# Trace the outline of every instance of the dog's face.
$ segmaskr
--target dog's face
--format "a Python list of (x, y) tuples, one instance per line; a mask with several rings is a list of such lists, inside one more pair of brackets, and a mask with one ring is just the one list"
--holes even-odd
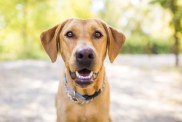
[(121, 47), (125, 40), (125, 38), (123, 34), (110, 27), (109, 27), (103, 22), (99, 20), (95, 19), (70, 19), (63, 22), (63, 23), (52, 28), (47, 31), (43, 32), (41, 36), (42, 43), (46, 51), (50, 57), (53, 62), (56, 60), (58, 51), (57, 50), (59, 49), (63, 59), (73, 81), (77, 84), (82, 87), (85, 87), (93, 83), (97, 78), (98, 74), (101, 69), (103, 65), (103, 62), (105, 58), (107, 50), (108, 50), (109, 57), (111, 62), (113, 62), (113, 61), (120, 51)]
[(91, 20), (80, 20), (76, 19), (66, 23), (61, 32), (59, 36), (60, 42), (60, 46), (61, 54), (66, 65), (69, 70), (71, 76), (74, 81), (78, 84), (83, 86), (84, 85), (88, 85), (92, 83), (96, 79), (100, 69), (102, 67), (104, 58), (105, 58), (107, 43), (107, 33), (104, 28), (102, 24), (99, 22)]

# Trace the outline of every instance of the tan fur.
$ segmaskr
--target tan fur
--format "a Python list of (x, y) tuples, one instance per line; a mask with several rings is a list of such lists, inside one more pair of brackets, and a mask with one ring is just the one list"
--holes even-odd
[[(64, 79), (62, 78), (60, 82), (56, 99), (57, 117), (57, 122), (109, 122), (111, 121), (109, 113), (109, 106), (110, 102), (109, 93), (109, 85), (106, 78), (104, 66), (103, 62), (105, 58), (108, 49), (108, 53), (110, 61), (113, 62), (116, 57), (119, 53), (125, 40), (125, 36), (120, 32), (104, 23), (103, 21), (96, 19), (69, 19), (64, 22), (46, 31), (41, 34), (41, 39), (43, 46), (48, 54), (52, 61), (52, 62), (56, 61), (58, 52), (59, 51), (64, 61), (65, 65), (65, 71), (63, 75), (65, 74), (69, 85), (73, 88), (79, 93), (83, 95), (92, 95), (101, 88), (104, 81), (105, 83), (105, 87), (101, 94), (97, 98), (91, 102), (87, 104), (81, 105), (75, 103), (69, 99), (65, 93), (64, 86)], [(94, 83), (86, 87), (82, 87), (76, 84), (72, 79), (68, 71), (76, 71), (75, 60), (75, 51), (80, 48), (85, 47), (83, 46), (87, 46), (93, 49), (96, 55), (95, 61), (93, 69), (94, 72), (99, 72), (97, 79)], [(103, 34), (102, 38), (98, 40), (92, 37), (95, 30), (99, 30)], [(65, 38), (65, 33), (71, 30), (75, 32), (76, 37), (72, 39)]]

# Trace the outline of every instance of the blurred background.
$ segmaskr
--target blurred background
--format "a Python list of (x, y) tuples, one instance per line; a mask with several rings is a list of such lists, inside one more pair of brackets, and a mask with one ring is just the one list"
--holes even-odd
[(40, 0), (12, 0), (10, 1), (0, 1), (0, 122), (50, 122), (55, 121), (55, 115), (54, 99), (63, 66), (61, 58), (54, 64), (51, 63), (40, 42), (40, 36), (41, 32), (63, 21), (68, 18), (99, 18), (121, 31), (125, 34), (127, 39), (120, 56), (119, 55), (114, 64), (110, 64), (107, 58), (105, 63), (108, 77), (111, 87), (111, 114), (114, 122), (182, 122), (182, 32), (182, 0), (105, 0)]

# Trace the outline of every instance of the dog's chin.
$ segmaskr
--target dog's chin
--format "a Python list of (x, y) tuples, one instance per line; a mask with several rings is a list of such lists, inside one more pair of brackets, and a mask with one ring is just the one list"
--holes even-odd
[(86, 87), (92, 84), (97, 79), (98, 73), (96, 73), (93, 71), (85, 68), (85, 69), (80, 70), (73, 72), (70, 71), (70, 75), (74, 82), (80, 86), (82, 87)]

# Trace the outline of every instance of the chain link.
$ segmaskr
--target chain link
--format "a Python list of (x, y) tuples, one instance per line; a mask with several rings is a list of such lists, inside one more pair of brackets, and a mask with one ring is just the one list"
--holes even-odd
[[(66, 82), (65, 80), (64, 86), (65, 92), (70, 100), (80, 105), (86, 104), (93, 101), (97, 96), (94, 97), (88, 100), (85, 100), (81, 98), (78, 98), (75, 94), (75, 90), (72, 94), (69, 92), (73, 90), (68, 90), (68, 87)], [(103, 84), (100, 90), (100, 92), (102, 92), (105, 86), (105, 82), (103, 82)]]

